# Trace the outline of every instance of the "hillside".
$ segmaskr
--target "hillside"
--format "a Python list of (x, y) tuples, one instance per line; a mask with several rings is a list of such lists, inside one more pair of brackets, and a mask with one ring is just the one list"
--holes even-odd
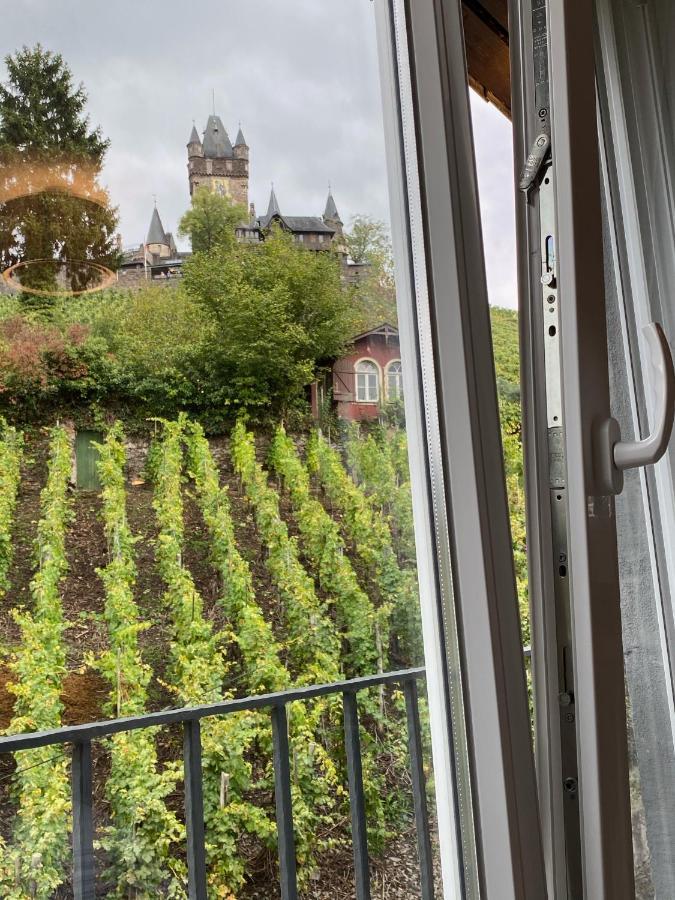
[[(303, 681), (321, 682), (408, 665), (419, 639), (417, 618), (402, 613), (417, 604), (404, 444), (398, 437), (389, 448), (351, 435), (352, 472), (363, 465), (357, 487), (333, 449), (321, 442), (298, 448), (282, 432), (254, 441), (242, 428), (232, 439), (205, 440), (200, 429), (176, 421), (161, 428), (151, 449), (145, 441), (124, 441), (118, 427), (109, 432), (99, 465), (104, 490), (90, 493), (70, 488), (70, 438), (62, 428), (26, 434), (16, 504), (0, 522), (12, 548), (0, 618), (3, 664), (0, 676), (0, 726), (12, 731), (69, 724), (278, 689)], [(117, 896), (113, 883), (168, 891), (183, 881), (182, 788), (173, 761), (181, 758), (177, 733), (169, 729), (154, 737), (101, 743), (95, 747), (96, 831), (105, 838), (98, 863), (102, 894)], [(273, 804), (265, 723), (237, 715), (216, 723), (204, 736), (204, 776), (213, 896), (274, 896)], [(344, 898), (351, 897), (347, 795), (335, 790), (345, 780), (340, 721), (328, 703), (318, 720), (298, 709), (292, 722), (298, 783), (298, 845), (307, 897), (325, 897), (311, 873), (330, 872), (321, 883), (344, 884)], [(45, 898), (60, 884), (68, 897), (66, 761), (42, 754), (28, 767), (4, 758), (0, 775), (0, 834), (8, 846), (0, 870), (0, 885), (37, 881)], [(383, 707), (364, 698), (364, 756), (369, 783), (369, 820), (375, 877), (384, 898), (415, 897), (417, 873), (400, 705), (387, 693)], [(388, 509), (370, 479), (373, 464), (390, 475)], [(11, 495), (11, 429), (3, 440), (3, 473)], [(35, 640), (44, 627), (52, 637), (37, 655)], [(229, 800), (222, 806), (222, 772), (228, 772)], [(24, 820), (26, 797), (43, 797)], [(151, 798), (154, 811), (150, 820), (140, 810)], [(62, 816), (54, 812), (61, 791), (66, 805)], [(36, 826), (44, 835), (37, 845), (30, 836)], [(305, 757), (311, 731), (315, 749)], [(166, 840), (156, 845), (157, 828)]]

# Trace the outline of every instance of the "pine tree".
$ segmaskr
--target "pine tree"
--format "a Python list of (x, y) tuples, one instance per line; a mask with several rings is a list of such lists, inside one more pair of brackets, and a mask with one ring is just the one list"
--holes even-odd
[[(61, 291), (56, 275), (59, 268), (66, 273), (66, 289), (77, 291), (95, 286), (101, 276), (85, 263), (94, 262), (113, 268), (118, 264), (115, 237), (118, 213), (110, 207), (107, 195), (96, 183), (109, 143), (102, 135), (100, 128), (93, 128), (86, 113), (87, 95), (84, 85), (75, 85), (71, 71), (61, 55), (47, 50), (39, 44), (32, 48), (26, 47), (6, 57), (7, 80), (0, 86), (0, 263), (3, 269), (20, 262), (32, 262), (21, 270), (21, 283), (28, 289)], [(35, 297), (27, 291), (23, 295), (27, 302), (35, 303)]]

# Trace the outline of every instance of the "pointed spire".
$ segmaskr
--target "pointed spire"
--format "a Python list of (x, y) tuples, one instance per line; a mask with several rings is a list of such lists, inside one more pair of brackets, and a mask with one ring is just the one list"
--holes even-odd
[(240, 121), (239, 127), (234, 146), (247, 146), (246, 140), (245, 140)]
[(151, 221), (146, 240), (146, 244), (161, 244), (166, 245), (168, 242), (155, 201), (155, 205), (152, 216)]
[(208, 119), (204, 135), (203, 146), (204, 157), (208, 159), (227, 158), (233, 158), (233, 148), (226, 130), (219, 116), (215, 115), (211, 115)]
[(275, 215), (281, 216), (281, 212), (274, 188), (274, 184), (272, 182), (270, 197), (266, 217), (267, 223)]
[(329, 184), (329, 190), (325, 210), (323, 216), (324, 221), (328, 222), (329, 221), (342, 224), (342, 222), (333, 196), (331, 188)]
[(188, 146), (195, 143), (197, 144), (201, 144), (201, 139), (197, 130), (195, 124), (193, 120), (193, 125), (188, 144)]

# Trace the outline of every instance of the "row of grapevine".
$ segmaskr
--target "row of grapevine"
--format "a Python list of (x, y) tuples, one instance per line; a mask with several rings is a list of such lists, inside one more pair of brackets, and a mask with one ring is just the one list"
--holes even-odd
[[(227, 490), (219, 485), (219, 473), (201, 426), (192, 423), (188, 430), (188, 447), (189, 469), (194, 479), (197, 496), (211, 539), (211, 553), (214, 566), (219, 574), (222, 588), (221, 603), (230, 623), (242, 657), (244, 687), (247, 692), (278, 691), (291, 687), (291, 677), (281, 658), (281, 649), (275, 638), (270, 624), (257, 603), (250, 568), (239, 552), (236, 543)], [(335, 768), (322, 741), (322, 716), (326, 703), (294, 704), (288, 710), (290, 738), (293, 749), (294, 782), (292, 786), (296, 839), (296, 849), (301, 881), (306, 880), (321, 845), (317, 833), (323, 814), (332, 807), (331, 797), (336, 787)], [(271, 736), (268, 728), (260, 732), (261, 748), (269, 761), (271, 754)], [(265, 774), (270, 786), (273, 774), (268, 764)]]
[[(377, 509), (385, 516), (390, 528), (393, 541), (400, 563), (404, 566), (414, 566), (416, 561), (411, 489), (408, 477), (402, 478), (401, 468), (402, 460), (398, 458), (405, 446), (405, 434), (399, 431), (378, 441), (370, 433), (364, 440), (357, 425), (353, 425), (349, 428), (345, 447), (347, 463), (354, 479), (372, 499)], [(407, 468), (407, 452), (405, 456)]]
[[(264, 468), (256, 460), (254, 438), (240, 421), (233, 431), (231, 449), (233, 460), (254, 510), (257, 525), (268, 551), (267, 567), (283, 601), (292, 659), (298, 668), (298, 683), (319, 683), (337, 679), (340, 668), (340, 635), (335, 625), (320, 607), (313, 581), (300, 561), (296, 541), (289, 536), (287, 527), (280, 514), (278, 493), (269, 485)], [(396, 806), (386, 796), (378, 755), (381, 751), (392, 763), (393, 770), (399, 754), (393, 752), (393, 747), (382, 748), (379, 738), (362, 729), (362, 747), (365, 793), (370, 837), (373, 847), (381, 847), (386, 835), (386, 805)], [(321, 722), (323, 730), (322, 741), (333, 752), (335, 759), (342, 759), (341, 712), (333, 697), (314, 703), (313, 712), (317, 727)], [(319, 809), (323, 827), (329, 825), (332, 814), (323, 788), (315, 797), (312, 809), (314, 816)], [(329, 759), (325, 754), (322, 759), (323, 778), (329, 775), (332, 782), (339, 784), (337, 769), (333, 772), (328, 769)], [(300, 740), (296, 746), (296, 753), (307, 753), (307, 748)], [(376, 622), (369, 607), (366, 612), (373, 629)], [(350, 580), (349, 587), (353, 592), (357, 586)], [(371, 707), (365, 697), (361, 700)]]
[[(165, 800), (176, 784), (176, 775), (171, 769), (159, 771), (154, 730), (140, 730), (113, 736), (110, 740), (110, 772), (106, 781), (106, 793), (110, 808), (111, 822), (103, 831), (100, 844), (110, 855), (108, 878), (114, 886), (112, 897), (146, 896), (158, 891), (165, 882), (172, 865), (171, 846), (182, 837), (182, 828), (175, 815), (167, 807)], [(111, 692), (106, 712), (113, 717), (140, 715), (146, 710), (151, 669), (143, 660), (139, 645), (139, 633), (148, 626), (141, 621), (133, 593), (136, 580), (133, 536), (127, 520), (126, 504), (124, 435), (120, 424), (116, 423), (109, 431), (103, 444), (98, 447), (99, 457), (97, 467), (102, 487), (102, 514), (108, 546), (109, 562), (99, 573), (105, 587), (105, 618), (108, 630), (109, 648), (92, 662), (110, 684)]]
[(8, 573), (12, 558), (12, 526), (20, 479), (20, 471), (23, 452), (23, 435), (13, 427), (5, 426), (0, 442), (0, 596), (8, 590)]
[[(155, 488), (154, 505), (159, 526), (156, 554), (158, 567), (166, 586), (164, 601), (172, 617), (173, 632), (170, 650), (171, 663), (168, 680), (182, 705), (195, 705), (219, 701), (223, 698), (227, 664), (225, 656), (231, 638), (216, 633), (203, 614), (203, 601), (196, 589), (191, 575), (181, 562), (184, 537), (182, 487), (183, 445), (186, 421), (182, 418), (175, 422), (164, 423), (163, 439), (153, 456), (152, 465)], [(202, 727), (202, 760), (204, 807), (210, 889), (214, 896), (228, 896), (237, 892), (244, 880), (245, 862), (239, 851), (239, 837), (247, 831), (269, 845), (274, 841), (275, 828), (266, 811), (244, 798), (252, 783), (251, 747), (255, 744), (261, 728), (261, 714), (252, 712), (205, 720)]]
[(371, 500), (350, 477), (344, 467), (339, 452), (328, 444), (316, 431), (310, 438), (307, 451), (307, 464), (310, 471), (316, 475), (329, 503), (340, 512), (345, 533), (370, 575), (371, 584), (382, 602), (390, 605), (392, 610), (392, 628), (400, 654), (409, 662), (419, 662), (423, 658), (417, 580), (415, 569), (404, 570), (400, 567), (392, 542), (391, 532), (386, 520), (377, 512)]
[[(13, 718), (8, 731), (13, 733), (54, 728), (61, 724), (63, 679), (66, 672), (66, 652), (63, 636), (65, 626), (59, 588), (67, 569), (65, 546), (66, 529), (71, 515), (71, 501), (68, 489), (71, 471), (71, 442), (65, 430), (57, 426), (51, 432), (47, 483), (41, 493), (41, 516), (37, 529), (38, 569), (31, 584), (33, 611), (15, 610), (14, 616), (21, 629), (21, 644), (11, 663), (13, 682), (10, 687), (16, 698)], [(0, 864), (0, 887), (6, 900), (23, 900), (28, 897), (47, 900), (62, 882), (69, 858), (68, 835), (70, 793), (66, 753), (55, 755), (54, 748), (46, 747), (16, 754), (15, 793), (18, 809), (13, 826), (12, 845), (4, 850)]]
[(256, 459), (253, 436), (240, 420), (232, 434), (232, 455), (235, 467), (242, 480), (247, 495), (254, 509), (257, 527), (268, 549), (267, 568), (281, 598), (287, 634), (287, 644), (291, 659), (300, 674), (299, 682), (311, 684), (337, 680), (341, 675), (339, 637), (332, 622), (322, 607), (316, 594), (313, 582), (299, 560), (296, 541), (289, 536), (287, 527), (280, 514), (278, 494), (269, 486), (267, 476)]
[(350, 677), (384, 670), (388, 641), (388, 606), (377, 610), (359, 584), (341, 538), (338, 525), (328, 514), (320, 502), (312, 495), (309, 475), (283, 427), (277, 429), (270, 451), (270, 463), (282, 480), (290, 495), (304, 550), (313, 567), (320, 585), (329, 596), (336, 609), (338, 626), (346, 638), (348, 647), (343, 657)]

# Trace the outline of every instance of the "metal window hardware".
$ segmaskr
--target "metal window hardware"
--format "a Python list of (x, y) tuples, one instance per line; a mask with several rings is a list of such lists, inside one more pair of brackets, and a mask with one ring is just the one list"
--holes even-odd
[(649, 358), (652, 368), (656, 399), (652, 431), (645, 439), (634, 441), (622, 441), (618, 422), (612, 418), (602, 423), (598, 431), (595, 459), (600, 488), (606, 493), (619, 494), (623, 488), (623, 470), (655, 464), (666, 451), (672, 432), (675, 413), (675, 369), (669, 344), (661, 326), (656, 323), (651, 323), (642, 330), (649, 348)]

